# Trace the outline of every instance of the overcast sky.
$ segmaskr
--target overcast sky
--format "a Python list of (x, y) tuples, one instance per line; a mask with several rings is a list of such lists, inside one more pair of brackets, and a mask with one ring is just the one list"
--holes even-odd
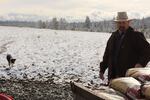
[(115, 16), (117, 11), (127, 11), (130, 17), (135, 17), (137, 18), (145, 16), (150, 16), (150, 0), (0, 0), (0, 15), (2, 15), (12, 13), (31, 14), (35, 15), (48, 16), (61, 16), (61, 17), (65, 16), (84, 17), (88, 15), (97, 15), (105, 18), (106, 17), (110, 18)]

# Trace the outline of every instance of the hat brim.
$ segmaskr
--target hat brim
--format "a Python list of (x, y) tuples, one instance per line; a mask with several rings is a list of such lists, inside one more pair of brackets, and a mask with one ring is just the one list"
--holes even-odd
[(114, 20), (112, 21), (117, 22), (128, 21), (132, 21), (132, 19), (123, 19), (121, 20)]

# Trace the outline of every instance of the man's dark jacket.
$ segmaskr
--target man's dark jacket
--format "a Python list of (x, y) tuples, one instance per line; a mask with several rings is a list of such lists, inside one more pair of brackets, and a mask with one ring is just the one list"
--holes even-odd
[[(150, 60), (150, 45), (146, 40), (143, 34), (143, 33), (132, 30), (134, 29), (130, 27), (128, 29), (122, 38), (122, 40), (118, 41), (121, 43), (117, 43), (118, 38), (119, 34), (120, 34), (118, 30), (115, 32), (113, 32), (108, 41), (107, 44), (106, 48), (104, 53), (103, 60), (100, 64), (100, 72), (104, 73), (106, 69), (107, 67), (108, 69), (108, 80), (118, 77), (122, 77), (125, 76), (126, 71), (130, 68), (136, 67), (135, 66), (136, 63), (141, 64), (144, 68)], [(116, 42), (118, 46), (116, 47)], [(117, 60), (117, 62), (114, 61)], [(117, 53), (117, 55), (115, 54)], [(116, 51), (117, 49), (117, 52)]]

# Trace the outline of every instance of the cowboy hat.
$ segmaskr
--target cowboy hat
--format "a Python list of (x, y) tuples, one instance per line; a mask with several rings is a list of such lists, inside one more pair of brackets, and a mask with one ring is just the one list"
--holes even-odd
[(131, 21), (133, 19), (129, 19), (126, 12), (119, 12), (118, 11), (117, 16), (114, 21), (116, 22), (123, 21)]

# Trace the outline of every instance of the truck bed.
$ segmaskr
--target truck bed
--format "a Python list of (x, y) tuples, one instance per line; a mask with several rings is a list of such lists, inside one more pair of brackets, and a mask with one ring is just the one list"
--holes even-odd
[(69, 83), (71, 84), (71, 87), (74, 97), (73, 96), (74, 100), (128, 100), (128, 98), (124, 95), (117, 91), (113, 90), (114, 89), (107, 87), (109, 86), (101, 86), (101, 87), (97, 89), (92, 89), (84, 86), (80, 83), (73, 82)]

